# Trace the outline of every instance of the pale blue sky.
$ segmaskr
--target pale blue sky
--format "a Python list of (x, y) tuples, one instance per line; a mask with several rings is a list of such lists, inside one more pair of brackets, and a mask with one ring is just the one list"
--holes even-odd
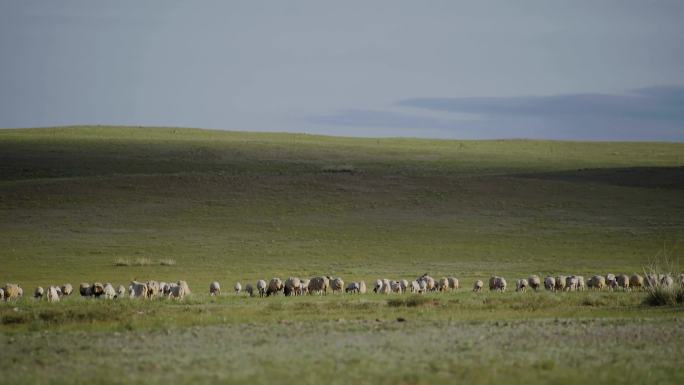
[(361, 136), (405, 136), (455, 138), (531, 138), (625, 140), (684, 140), (684, 1), (671, 0), (405, 1), (173, 1), (169, 0), (63, 1), (0, 0), (0, 128), (87, 124), (164, 125), (239, 130), (286, 131)]

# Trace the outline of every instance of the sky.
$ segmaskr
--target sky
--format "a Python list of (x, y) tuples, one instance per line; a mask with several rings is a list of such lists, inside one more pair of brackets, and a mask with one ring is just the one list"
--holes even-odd
[(684, 0), (590, 0), (356, 1), (260, 1), (89, 0), (71, 1), (0, 0), (0, 128), (89, 124), (197, 127), (232, 130), (297, 132), (351, 136), (397, 136), (470, 139), (519, 138), (578, 140), (632, 140), (684, 141)]

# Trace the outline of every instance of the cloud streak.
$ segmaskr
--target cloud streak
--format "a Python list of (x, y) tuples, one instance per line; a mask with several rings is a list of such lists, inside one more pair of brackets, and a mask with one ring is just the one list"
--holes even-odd
[(606, 117), (667, 120), (684, 121), (684, 87), (678, 86), (656, 86), (645, 88), (637, 89), (625, 94), (606, 94), (594, 93), (545, 96), (489, 97), (433, 98), (416, 98), (399, 101), (397, 105), (404, 107), (411, 107), (437, 111), (478, 114), (489, 117), (494, 116), (524, 116), (547, 117)]
[(624, 94), (581, 93), (544, 96), (485, 97), (464, 97), (448, 98), (428, 97), (399, 100), (388, 110), (347, 110), (325, 116), (315, 117), (309, 121), (321, 125), (356, 127), (391, 127), (403, 129), (411, 136), (422, 136), (421, 130), (430, 130), (444, 137), (455, 138), (523, 138), (581, 140), (637, 140), (684, 141), (684, 86), (655, 86), (633, 90)]

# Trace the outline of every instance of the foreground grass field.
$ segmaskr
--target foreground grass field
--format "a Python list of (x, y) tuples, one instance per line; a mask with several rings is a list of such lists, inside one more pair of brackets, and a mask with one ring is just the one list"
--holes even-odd
[[(0, 362), (0, 383), (112, 383), (211, 382), (448, 383), (541, 382), (572, 383), (609, 383), (621, 374), (636, 383), (682, 383), (682, 308), (643, 306), (644, 293), (467, 293), (473, 280), (499, 273), (510, 281), (533, 274), (639, 273), (653, 258), (666, 258), (679, 271), (684, 231), (684, 143), (592, 143), (525, 141), (443, 141), (408, 139), (357, 139), (288, 134), (266, 134), (162, 128), (78, 127), (0, 131), (0, 282), (19, 282), (28, 294), (38, 285), (100, 281), (124, 284), (132, 279), (187, 280), (196, 293), (182, 304), (170, 301), (109, 303), (70, 298), (56, 305), (25, 299), (0, 305), (3, 358)], [(227, 293), (235, 281), (250, 282), (263, 278), (327, 274), (347, 279), (413, 278), (427, 271), (434, 277), (457, 275), (467, 290), (414, 301), (393, 300), (377, 295), (252, 299), (227, 295), (213, 299), (204, 294), (210, 281), (219, 280)]]

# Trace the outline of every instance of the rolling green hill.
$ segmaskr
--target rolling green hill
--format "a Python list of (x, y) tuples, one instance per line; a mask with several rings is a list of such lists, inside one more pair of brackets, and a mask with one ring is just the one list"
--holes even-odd
[[(485, 277), (493, 274), (634, 272), (663, 252), (676, 262), (681, 259), (684, 230), (684, 143), (604, 143), (513, 140), (469, 141), (341, 138), (295, 134), (231, 132), (175, 128), (67, 127), (0, 131), (0, 281), (18, 281), (29, 287), (56, 281), (127, 281), (133, 278), (187, 279), (191, 285), (205, 286), (212, 279), (228, 282), (276, 276), (326, 274), (368, 279), (383, 276), (412, 278), (426, 271), (435, 276)], [(151, 266), (114, 266), (118, 259), (131, 262), (148, 257)], [(174, 266), (159, 266), (161, 259), (173, 259)]]

